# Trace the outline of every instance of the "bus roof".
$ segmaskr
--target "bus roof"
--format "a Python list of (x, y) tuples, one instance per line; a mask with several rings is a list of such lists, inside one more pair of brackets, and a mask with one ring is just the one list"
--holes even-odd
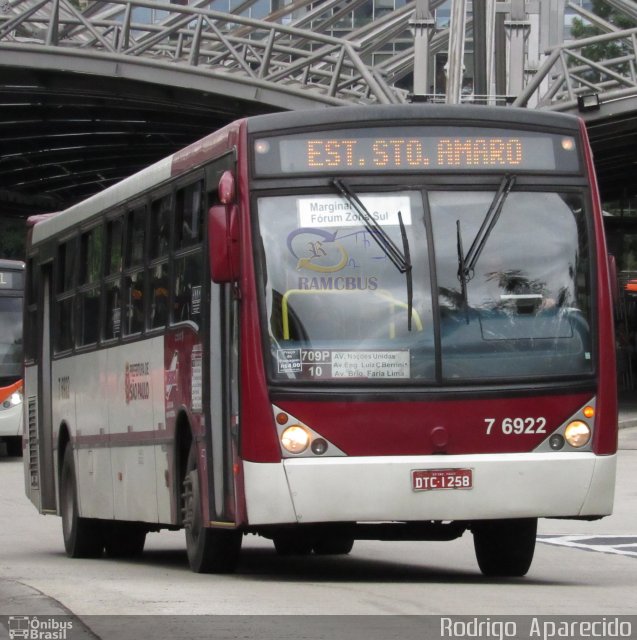
[(271, 130), (318, 126), (357, 124), (374, 122), (389, 123), (397, 120), (412, 121), (421, 124), (425, 121), (436, 121), (465, 120), (466, 125), (483, 126), (487, 124), (522, 125), (529, 125), (533, 127), (552, 127), (579, 130), (580, 118), (572, 115), (545, 111), (532, 110), (514, 107), (494, 107), (474, 105), (449, 105), (419, 103), (400, 105), (380, 105), (336, 107), (289, 112), (284, 112), (251, 117), (247, 120), (249, 133), (259, 133)]

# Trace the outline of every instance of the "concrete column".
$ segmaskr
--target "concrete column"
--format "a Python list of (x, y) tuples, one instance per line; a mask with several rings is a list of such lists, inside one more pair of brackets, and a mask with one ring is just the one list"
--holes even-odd
[(466, 21), (466, 0), (452, 0), (450, 27), (449, 52), (447, 67), (447, 75), (446, 102), (450, 104), (459, 104), (461, 96), (462, 84), (464, 72), (464, 56)]
[(524, 0), (511, 0), (511, 8), (510, 19), (504, 23), (509, 39), (509, 54), (508, 95), (516, 96), (521, 92), (524, 87), (525, 67), (525, 47), (530, 25), (526, 18), (525, 4)]
[(414, 16), (410, 22), (414, 35), (414, 69), (413, 94), (417, 96), (430, 93), (430, 81), (429, 76), (430, 56), (429, 47), (431, 34), (435, 26), (435, 22), (431, 15), (429, 3), (429, 0), (416, 0), (416, 5)]

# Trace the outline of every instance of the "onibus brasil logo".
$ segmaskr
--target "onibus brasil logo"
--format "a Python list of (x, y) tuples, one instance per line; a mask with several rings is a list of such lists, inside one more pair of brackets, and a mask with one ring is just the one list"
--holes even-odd
[(31, 640), (68, 640), (68, 632), (73, 629), (73, 622), (69, 620), (62, 620), (54, 618), (46, 618), (35, 616), (8, 616), (8, 628), (10, 640), (18, 639)]

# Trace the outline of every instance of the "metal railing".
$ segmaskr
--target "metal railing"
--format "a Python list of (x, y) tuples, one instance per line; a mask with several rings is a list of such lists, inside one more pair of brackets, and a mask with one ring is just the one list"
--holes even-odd
[[(530, 82), (515, 100), (513, 105), (543, 108), (562, 111), (576, 109), (579, 98), (591, 94), (597, 94), (600, 104), (630, 97), (637, 97), (637, 27), (574, 41), (553, 49)], [(598, 59), (600, 50), (607, 54), (603, 59)]]
[[(0, 50), (17, 45), (29, 50), (61, 50), (116, 60), (123, 60), (171, 68), (177, 65), (256, 87), (311, 96), (316, 101), (335, 105), (355, 102), (384, 104), (405, 102), (406, 92), (389, 85), (381, 73), (364, 63), (359, 53), (363, 46), (369, 54), (369, 42), (334, 37), (319, 31), (314, 23), (311, 30), (277, 22), (271, 19), (257, 20), (233, 13), (226, 13), (203, 8), (210, 2), (201, 2), (186, 6), (143, 0), (119, 0), (97, 4), (101, 10), (80, 12), (67, 0), (0, 0)], [(143, 9), (152, 10), (163, 17), (160, 21), (146, 22), (135, 18)], [(298, 8), (309, 4), (311, 0), (301, 0), (293, 4)], [(324, 20), (326, 31), (334, 20)], [(405, 29), (411, 12), (405, 12)]]
[[(96, 58), (136, 63), (170, 71), (185, 68), (200, 75), (228, 80), (255, 88), (302, 97), (318, 103), (338, 105), (350, 103), (377, 104), (404, 103), (409, 93), (395, 85), (414, 71), (414, 47), (400, 51), (375, 65), (369, 63), (388, 41), (405, 33), (414, 14), (414, 0), (397, 10), (340, 37), (331, 36), (341, 18), (354, 10), (364, 0), (326, 0), (317, 6), (314, 0), (296, 0), (258, 21), (245, 15), (258, 0), (245, 0), (230, 13), (209, 10), (210, 0), (197, 0), (186, 6), (148, 0), (119, 0), (91, 3), (82, 13), (68, 0), (0, 0), (0, 56), (3, 49), (62, 53), (87, 57), (87, 63)], [(517, 106), (563, 110), (576, 109), (578, 97), (595, 92), (603, 103), (637, 95), (637, 29), (629, 29), (575, 41), (553, 48), (518, 97), (462, 97), (462, 102), (512, 103)], [(439, 32), (432, 38), (432, 51), (448, 38), (448, 32)], [(596, 60), (595, 48), (611, 53), (604, 59)], [(152, 12), (156, 19), (143, 19)], [(431, 95), (429, 101), (438, 101), (438, 96)]]

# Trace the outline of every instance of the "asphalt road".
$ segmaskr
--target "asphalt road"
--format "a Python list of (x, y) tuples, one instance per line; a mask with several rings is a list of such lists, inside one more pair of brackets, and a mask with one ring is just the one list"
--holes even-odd
[[(528, 576), (518, 579), (484, 579), (477, 568), (470, 533), (453, 542), (357, 542), (350, 556), (288, 558), (276, 556), (271, 542), (252, 536), (246, 538), (238, 573), (229, 576), (197, 575), (189, 572), (182, 531), (149, 534), (144, 555), (138, 560), (71, 560), (64, 555), (60, 518), (39, 515), (24, 495), (22, 460), (0, 458), (0, 638), (7, 637), (2, 615), (75, 615), (77, 636), (48, 640), (73, 640), (78, 637), (122, 638), (130, 636), (181, 637), (185, 618), (142, 618), (126, 618), (121, 616), (215, 616), (216, 637), (275, 638), (334, 637), (327, 630), (341, 618), (320, 619), (326, 616), (365, 616), (356, 625), (356, 637), (400, 637), (383, 631), (386, 620), (375, 616), (412, 616), (591, 615), (604, 616), (637, 614), (637, 428), (622, 429), (615, 511), (612, 516), (597, 522), (541, 520), (535, 558)], [(188, 618), (197, 628), (182, 637), (209, 636), (210, 618)], [(315, 636), (306, 631), (305, 616), (320, 627)], [(404, 624), (415, 625), (415, 618), (401, 618)]]

